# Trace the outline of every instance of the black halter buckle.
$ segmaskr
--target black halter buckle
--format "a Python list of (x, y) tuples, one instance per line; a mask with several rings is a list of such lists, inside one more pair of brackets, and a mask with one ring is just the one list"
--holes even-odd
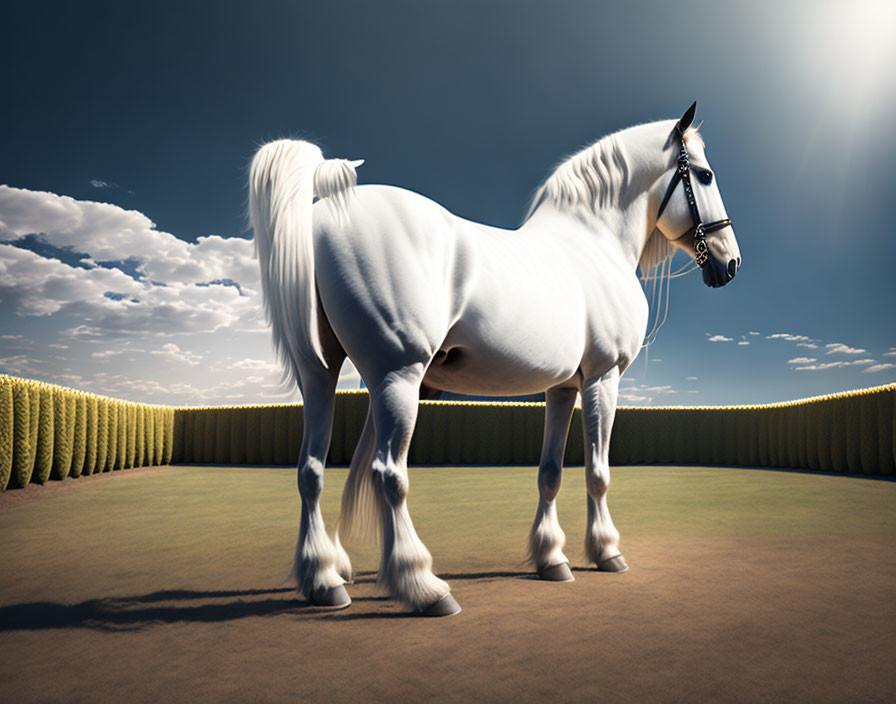
[(696, 254), (695, 259), (696, 263), (702, 267), (708, 260), (708, 252), (705, 238), (701, 237), (696, 240), (695, 249)]

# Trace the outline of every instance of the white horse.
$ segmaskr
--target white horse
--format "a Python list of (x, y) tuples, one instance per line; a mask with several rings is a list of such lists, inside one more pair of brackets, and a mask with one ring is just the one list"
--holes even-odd
[[(347, 606), (351, 601), (343, 585), (351, 579), (350, 562), (338, 539), (327, 534), (319, 504), (331, 431), (336, 381), (346, 355), (353, 361), (370, 392), (370, 406), (345, 487), (339, 529), (345, 534), (378, 526), (383, 544), (378, 580), (395, 599), (423, 615), (448, 615), (460, 611), (447, 583), (432, 574), (432, 557), (416, 533), (406, 503), (408, 488), (407, 456), (420, 400), (443, 390), (468, 394), (515, 395), (546, 392), (546, 422), (538, 478), (539, 501), (529, 540), (531, 561), (542, 579), (572, 580), (555, 505), (567, 432), (578, 393), (582, 398), (588, 502), (587, 557), (603, 572), (627, 570), (605, 496), (610, 482), (608, 449), (620, 378), (642, 347), (650, 309), (636, 271), (656, 277), (679, 247), (699, 260), (707, 285), (722, 286), (736, 274), (741, 255), (693, 121), (695, 104), (682, 118), (637, 126), (609, 135), (560, 164), (536, 194), (524, 224), (512, 232), (464, 220), (417, 193), (384, 185), (356, 186), (356, 162), (323, 158), (320, 148), (305, 141), (279, 140), (260, 147), (251, 164), (249, 205), (268, 316), (279, 355), (304, 396), (304, 433), (297, 472), (302, 512), (294, 565), (299, 589), (314, 605)], [(700, 211), (719, 219), (709, 224), (701, 222)]]

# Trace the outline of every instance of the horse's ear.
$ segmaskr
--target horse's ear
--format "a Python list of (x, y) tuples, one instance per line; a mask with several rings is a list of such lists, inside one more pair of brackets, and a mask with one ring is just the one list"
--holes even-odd
[(694, 120), (696, 109), (696, 100), (685, 112), (676, 125), (676, 129), (678, 133), (683, 135), (686, 130), (690, 127)]

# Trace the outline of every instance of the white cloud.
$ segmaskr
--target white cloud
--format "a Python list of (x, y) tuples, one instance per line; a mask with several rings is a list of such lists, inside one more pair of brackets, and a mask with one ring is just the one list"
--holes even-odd
[(698, 378), (694, 376), (691, 376), (687, 377), (687, 380), (691, 381), (695, 381), (699, 379)]
[(35, 360), (29, 355), (19, 354), (6, 357), (0, 358), (0, 370), (6, 373), (18, 376), (26, 376), (31, 377), (36, 375), (38, 371), (34, 364)]
[(93, 352), (90, 356), (95, 359), (102, 360), (107, 360), (112, 358), (130, 354), (142, 353), (143, 350), (134, 348), (124, 347), (126, 348), (106, 350), (98, 352)]
[(868, 364), (874, 364), (875, 360), (871, 359), (860, 359), (862, 360), (838, 361), (808, 365), (806, 366), (799, 366), (792, 368), (796, 371), (815, 371), (838, 368), (857, 366), (862, 366)]
[(72, 301), (65, 306), (64, 312), (80, 317), (88, 322), (63, 332), (68, 335), (80, 339), (117, 338), (135, 338), (147, 335), (210, 332), (231, 326), (237, 327), (245, 308), (252, 305), (232, 287), (220, 286), (202, 287), (178, 286), (150, 286), (143, 290), (138, 299), (114, 301), (98, 299)]
[(757, 336), (761, 334), (759, 333), (761, 332), (751, 331), (747, 334), (754, 336)]
[(826, 344), (827, 354), (845, 354), (850, 355), (867, 354), (868, 350), (857, 348), (853, 348), (840, 343)]
[(896, 348), (892, 347), (890, 347), (888, 352), (883, 353), (883, 356), (896, 356)]
[(817, 364), (802, 366), (794, 367), (794, 371), (816, 371), (839, 367), (844, 365), (840, 362), (830, 362), (832, 363)]
[(879, 363), (881, 364), (876, 364), (863, 370), (863, 373), (871, 373), (885, 370), (887, 369), (896, 368), (896, 364), (892, 363)]
[[(52, 318), (42, 329), (56, 332), (57, 339), (48, 341), (64, 356), (17, 355), (31, 343), (30, 335), (0, 337), (0, 363), (6, 371), (57, 383), (74, 384), (73, 367), (80, 375), (82, 389), (125, 398), (166, 403), (212, 403), (231, 398), (243, 403), (296, 398), (296, 391), (280, 385), (280, 369), (273, 356), (260, 293), (260, 285), (252, 241), (235, 237), (208, 236), (189, 242), (159, 231), (145, 215), (109, 204), (78, 200), (50, 193), (0, 186), (0, 299), (4, 313), (26, 318), (40, 316)], [(62, 261), (16, 246), (27, 234), (58, 249), (80, 254)], [(231, 366), (232, 360), (256, 360), (255, 370)], [(339, 383), (358, 386), (353, 367)], [(251, 381), (241, 377), (247, 370), (257, 377)], [(134, 370), (141, 370), (142, 379), (134, 379)], [(175, 335), (187, 336), (188, 345)]]
[(202, 359), (202, 355), (180, 349), (175, 343), (165, 343), (161, 349), (151, 351), (151, 354), (164, 357), (169, 360), (185, 363), (192, 366), (198, 365)]
[(103, 268), (83, 269), (72, 267), (57, 260), (43, 257), (33, 252), (7, 244), (0, 244), (0, 297), (9, 310), (20, 315), (41, 316), (56, 313), (74, 302), (92, 301), (97, 310), (117, 308), (120, 303), (104, 296), (107, 291), (133, 296), (142, 290), (142, 286), (120, 270)]
[(788, 341), (808, 342), (812, 339), (804, 335), (796, 335), (788, 333), (776, 333), (771, 335), (766, 336), (766, 339), (782, 339)]
[(733, 338), (726, 337), (720, 334), (718, 335), (714, 335), (708, 338), (708, 341), (713, 342), (729, 342), (733, 340)]
[(241, 287), (257, 290), (259, 286), (258, 266), (253, 257), (253, 245), (250, 241), (239, 238), (225, 238), (218, 236), (199, 237), (195, 245), (187, 243), (170, 236), (177, 244), (169, 242), (167, 248), (150, 258), (143, 259), (137, 269), (151, 280), (169, 283), (205, 283), (214, 281), (231, 280), (239, 283)]
[(142, 258), (146, 253), (163, 251), (171, 245), (172, 236), (156, 231), (152, 222), (144, 215), (136, 211), (126, 211), (112, 204), (76, 200), (70, 197), (43, 192), (0, 186), (0, 210), (3, 214), (0, 224), (0, 237), (6, 240), (14, 240), (29, 234), (41, 234), (40, 239), (57, 247), (69, 247), (75, 251), (88, 253), (97, 260), (117, 260), (134, 256)]
[(743, 341), (739, 341), (737, 344), (741, 346), (750, 345), (750, 342), (745, 340), (741, 340)]
[[(619, 399), (635, 404), (642, 405), (649, 405), (658, 397), (673, 395), (680, 392), (670, 385), (661, 385), (649, 386), (641, 384), (636, 384), (628, 379), (627, 385), (619, 390)], [(353, 387), (343, 386), (343, 388), (357, 388), (357, 386)], [(343, 368), (343, 374), (347, 370)]]
[(119, 187), (114, 183), (96, 179), (91, 179), (89, 182), (92, 187), (99, 189), (107, 188), (108, 189), (113, 189)]
[(123, 209), (112, 204), (76, 200), (70, 197), (0, 185), (0, 240), (14, 241), (30, 234), (53, 246), (88, 254), (90, 262), (132, 260), (139, 261), (138, 270), (151, 280), (169, 283), (200, 283), (231, 279), (251, 288), (257, 288), (257, 265), (252, 261), (253, 247), (249, 240), (216, 236), (200, 237), (192, 244), (156, 229), (154, 223), (142, 213)]
[(75, 374), (60, 374), (55, 377), (56, 382), (62, 384), (62, 385), (73, 386), (80, 389), (86, 382), (83, 376)]
[(633, 394), (624, 394), (620, 393), (618, 398), (628, 401), (636, 403), (646, 401), (651, 401), (650, 397)]
[(787, 362), (789, 364), (808, 364), (816, 361), (816, 358), (798, 357), (793, 359), (792, 359)]
[(805, 342), (796, 343), (798, 347), (802, 347), (810, 349), (818, 349), (819, 345), (812, 343)]
[(256, 359), (246, 358), (230, 365), (231, 368), (249, 371), (273, 373), (280, 370), (280, 366), (274, 362)]
[(51, 245), (89, 254), (87, 262), (137, 260), (137, 271), (145, 276), (139, 281), (118, 268), (73, 266), (9, 244), (0, 244), (0, 297), (8, 311), (25, 316), (61, 314), (79, 317), (85, 322), (69, 330), (68, 335), (82, 339), (99, 339), (105, 336), (129, 336), (159, 333), (175, 334), (229, 329), (251, 331), (265, 330), (253, 244), (248, 240), (215, 236), (199, 237), (195, 245), (154, 229), (152, 222), (140, 213), (125, 210), (109, 204), (79, 201), (63, 196), (0, 186), (0, 239), (13, 240), (32, 233)]

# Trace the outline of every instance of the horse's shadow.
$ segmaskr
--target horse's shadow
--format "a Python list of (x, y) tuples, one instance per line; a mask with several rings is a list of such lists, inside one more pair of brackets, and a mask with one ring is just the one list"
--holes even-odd
[[(351, 610), (335, 611), (315, 606), (308, 601), (297, 598), (293, 586), (267, 589), (223, 590), (162, 590), (139, 596), (98, 598), (72, 604), (44, 601), (0, 606), (0, 632), (74, 628), (84, 628), (106, 632), (138, 631), (151, 626), (178, 623), (220, 623), (251, 617), (265, 617), (288, 615), (314, 619), (335, 619), (346, 620), (376, 618), (402, 618), (414, 615), (404, 611), (355, 612)], [(529, 579), (534, 576), (524, 572), (484, 572), (441, 575), (448, 580)], [(356, 576), (353, 584), (371, 584), (376, 582), (376, 572), (365, 572)], [(353, 595), (353, 602), (388, 601), (384, 596)]]
[[(138, 596), (98, 598), (72, 604), (55, 603), (46, 601), (0, 606), (0, 631), (57, 629), (55, 628), (86, 628), (103, 631), (127, 631), (140, 630), (148, 626), (182, 622), (209, 623), (229, 621), (254, 616), (269, 616), (300, 610), (303, 602), (295, 600), (293, 588), (216, 591), (166, 590)], [(262, 600), (253, 598), (264, 595), (270, 595)], [(277, 594), (289, 595), (278, 599)], [(211, 601), (215, 603), (195, 603)]]

